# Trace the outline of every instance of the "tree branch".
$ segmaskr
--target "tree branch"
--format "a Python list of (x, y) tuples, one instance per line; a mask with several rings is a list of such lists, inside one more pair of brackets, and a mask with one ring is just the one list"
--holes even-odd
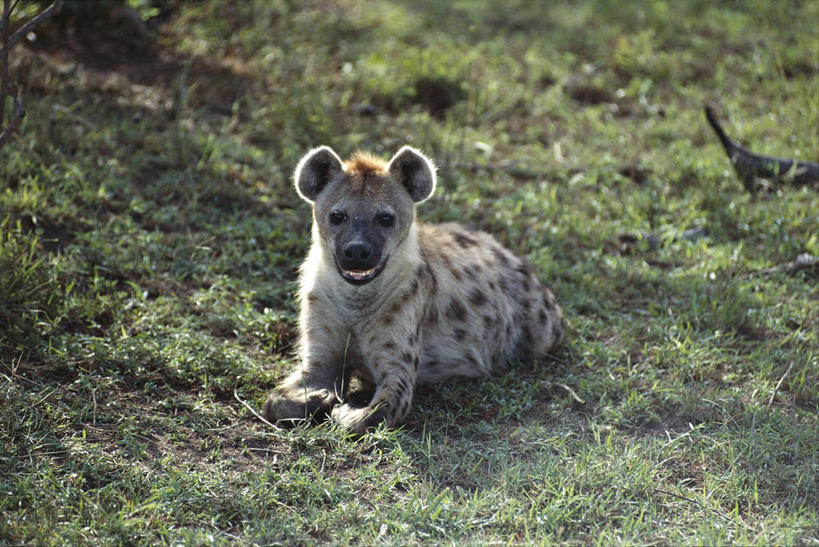
[[(9, 14), (15, 10), (20, 1), (21, 0), (13, 0), (10, 4), (10, 9), (8, 10)], [(9, 20), (0, 20), (0, 30), (4, 28), (8, 21)]]
[(0, 50), (0, 130), (0, 149), (18, 128), (25, 115), (25, 110), (19, 96), (14, 98), (14, 111), (7, 126), (3, 130), (3, 124), (5, 117), (5, 106), (6, 98), (9, 94), (8, 56), (11, 49), (22, 37), (27, 35), (34, 28), (50, 17), (62, 7), (63, 0), (54, 0), (50, 6), (38, 14), (25, 24), (13, 34), (11, 34), (11, 14), (18, 5), (19, 0), (4, 0), (2, 16), (0, 20), (0, 34), (2, 32), (3, 46)]
[[(0, 52), (0, 127), (2, 127), (5, 114), (5, 100), (7, 95), (8, 75), (8, 55), (7, 50), (4, 46)], [(2, 17), (0, 19), (0, 23), (2, 27), (3, 44), (8, 44), (10, 32), (10, 17), (12, 6), (11, 0), (4, 0)]]
[[(0, 51), (0, 56), (5, 56), (11, 48), (15, 45), (34, 28), (52, 16), (55, 12), (61, 8), (64, 0), (55, 0), (52, 4), (33, 18), (19, 29), (5, 42), (3, 47)], [(7, 5), (10, 0), (6, 0)], [(10, 24), (7, 21), (6, 25)]]

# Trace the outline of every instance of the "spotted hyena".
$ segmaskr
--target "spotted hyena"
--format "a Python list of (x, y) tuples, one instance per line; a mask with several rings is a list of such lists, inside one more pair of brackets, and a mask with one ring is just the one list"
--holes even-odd
[[(360, 152), (344, 163), (329, 147), (311, 150), (296, 168), (295, 181), (299, 194), (313, 205), (312, 246), (300, 272), (299, 366), (269, 397), (264, 408), (267, 419), (274, 422), (327, 416), (351, 430), (362, 431), (383, 421), (392, 426), (407, 416), (417, 382), (437, 382), (454, 375), (475, 376), (488, 375), (494, 366), (509, 359), (541, 356), (563, 339), (565, 329), (561, 310), (550, 290), (540, 284), (531, 266), (500, 245), (492, 236), (454, 224), (430, 225), (416, 221), (415, 205), (432, 195), (437, 180), (432, 162), (416, 149), (404, 147), (388, 162)], [(352, 372), (376, 386), (370, 404), (360, 407), (344, 401), (344, 388)]]

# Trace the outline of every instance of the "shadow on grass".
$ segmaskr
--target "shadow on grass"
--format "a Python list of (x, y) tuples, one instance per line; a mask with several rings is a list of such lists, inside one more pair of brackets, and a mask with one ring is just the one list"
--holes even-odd
[[(754, 513), (751, 506), (763, 505), (797, 511), (818, 487), (812, 470), (817, 452), (813, 440), (819, 433), (815, 420), (819, 399), (803, 378), (810, 377), (810, 353), (796, 345), (783, 345), (771, 352), (764, 342), (771, 336), (782, 337), (764, 318), (772, 306), (758, 298), (752, 285), (704, 278), (616, 272), (600, 282), (604, 308), (585, 307), (580, 298), (567, 302), (571, 338), (553, 357), (529, 363), (515, 363), (488, 379), (453, 379), (437, 386), (419, 387), (406, 427), (406, 452), (413, 455), (418, 474), (429, 478), (438, 489), (453, 488), (463, 499), (509, 483), (509, 469), (521, 469), (533, 481), (546, 470), (563, 474), (566, 481), (582, 480), (572, 472), (593, 454), (598, 460), (641, 461), (654, 483), (636, 476), (635, 498), (661, 498), (663, 489), (719, 492), (717, 505), (722, 512)], [(597, 352), (592, 344), (571, 339), (592, 334), (583, 331), (585, 314), (619, 317)], [(695, 347), (713, 345), (714, 335), (725, 341), (718, 353), (699, 354)], [(649, 317), (623, 317), (621, 310), (647, 309)], [(585, 401), (580, 404), (562, 384), (572, 388)], [(661, 342), (645, 329), (662, 329)], [(752, 392), (745, 387), (750, 381), (760, 386)], [(770, 351), (768, 359), (759, 357), (759, 351)], [(787, 361), (796, 362), (791, 372)]]

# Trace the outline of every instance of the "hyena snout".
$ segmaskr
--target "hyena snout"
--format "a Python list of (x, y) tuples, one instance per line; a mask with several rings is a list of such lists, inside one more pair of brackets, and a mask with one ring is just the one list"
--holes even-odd
[(347, 281), (353, 284), (362, 284), (372, 280), (382, 271), (386, 261), (382, 255), (381, 246), (376, 245), (364, 238), (357, 237), (345, 242), (340, 242), (336, 247), (336, 262), (341, 276)]

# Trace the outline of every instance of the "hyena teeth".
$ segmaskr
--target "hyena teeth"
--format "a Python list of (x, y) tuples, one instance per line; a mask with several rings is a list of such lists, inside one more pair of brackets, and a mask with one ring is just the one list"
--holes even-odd
[(373, 275), (375, 272), (375, 268), (373, 268), (365, 271), (345, 270), (344, 269), (344, 273), (357, 280), (360, 280), (366, 277)]

